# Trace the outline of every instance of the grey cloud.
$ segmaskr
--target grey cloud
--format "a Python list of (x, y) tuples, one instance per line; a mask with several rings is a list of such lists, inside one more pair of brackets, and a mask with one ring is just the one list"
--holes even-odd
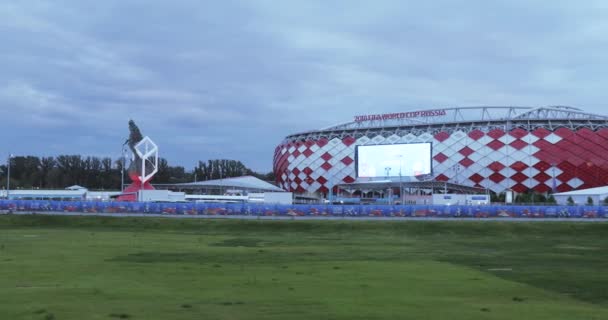
[(0, 54), (0, 108), (4, 116), (0, 120), (0, 127), (23, 143), (0, 142), (0, 150), (27, 153), (72, 153), (117, 155), (127, 133), (127, 119), (135, 119), (145, 133), (157, 141), (170, 161), (190, 167), (198, 160), (219, 157), (237, 158), (261, 172), (270, 170), (274, 147), (285, 135), (350, 121), (355, 114), (391, 112), (432, 107), (464, 105), (575, 105), (602, 114), (606, 81), (607, 9), (602, 0), (575, 4), (569, 1), (533, 2), (520, 0), (505, 2), (472, 1), (465, 4), (448, 1), (418, 2), (394, 1), (363, 2), (331, 1), (282, 2), (269, 0), (205, 2), (195, 1), (110, 1), (87, 2), (64, 0), (49, 3), (33, 1), (0, 4), (0, 40), (3, 44)]

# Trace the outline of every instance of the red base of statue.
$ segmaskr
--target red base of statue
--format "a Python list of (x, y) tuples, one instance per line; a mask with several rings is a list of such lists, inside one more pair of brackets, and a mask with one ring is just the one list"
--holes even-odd
[(137, 201), (137, 193), (141, 190), (156, 190), (147, 180), (143, 185), (141, 182), (139, 176), (134, 175), (130, 175), (133, 182), (129, 185), (117, 199), (117, 201), (123, 201), (132, 202)]

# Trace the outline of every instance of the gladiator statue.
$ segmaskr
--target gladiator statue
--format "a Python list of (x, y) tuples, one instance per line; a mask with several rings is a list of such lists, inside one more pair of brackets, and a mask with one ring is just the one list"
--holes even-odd
[(158, 157), (158, 148), (148, 137), (144, 137), (138, 127), (133, 120), (129, 120), (129, 138), (124, 142), (123, 147), (127, 145), (131, 151), (132, 155), (130, 164), (127, 170), (129, 176), (132, 182), (123, 192), (118, 198), (119, 201), (136, 201), (138, 190), (154, 190), (153, 186), (148, 182), (156, 172)]

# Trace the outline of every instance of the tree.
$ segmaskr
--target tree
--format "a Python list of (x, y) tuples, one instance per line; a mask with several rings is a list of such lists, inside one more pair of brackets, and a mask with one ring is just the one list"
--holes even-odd
[(593, 203), (593, 200), (591, 196), (588, 196), (587, 199), (587, 205), (593, 205), (594, 201)]
[(547, 203), (552, 204), (556, 204), (556, 201), (553, 195), (549, 195), (549, 197), (547, 199)]
[(572, 197), (570, 195), (567, 199), (567, 204), (570, 205), (574, 205), (574, 201)]

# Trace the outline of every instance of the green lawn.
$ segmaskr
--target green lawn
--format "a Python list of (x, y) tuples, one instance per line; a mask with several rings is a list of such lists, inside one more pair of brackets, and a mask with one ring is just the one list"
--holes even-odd
[(374, 319), (608, 319), (608, 223), (524, 222), (490, 222), (468, 221), (437, 222), (417, 221), (255, 221), (134, 218), (22, 216), (0, 216), (0, 319)]

